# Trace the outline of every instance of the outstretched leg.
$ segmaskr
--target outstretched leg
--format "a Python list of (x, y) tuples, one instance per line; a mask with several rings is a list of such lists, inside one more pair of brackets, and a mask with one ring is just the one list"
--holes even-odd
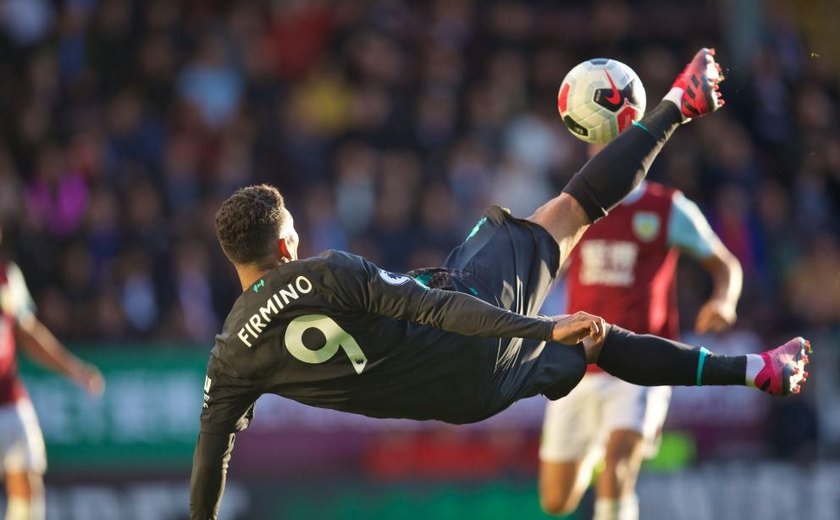
[(670, 385), (675, 386), (733, 385), (754, 387), (773, 395), (787, 395), (800, 392), (800, 386), (808, 377), (805, 367), (809, 361), (808, 355), (811, 351), (810, 342), (800, 337), (792, 339), (781, 346), (763, 353), (737, 356), (718, 356), (705, 349), (647, 334), (636, 334), (611, 324), (607, 333), (599, 342), (583, 339), (588, 362), (595, 363), (609, 373), (631, 383), (646, 386)]
[(570, 181), (561, 194), (540, 207), (528, 220), (542, 225), (559, 244), (561, 265), (589, 225), (593, 223), (622, 201), (644, 178), (653, 161), (678, 125), (690, 119), (716, 110), (724, 104), (718, 93), (718, 84), (723, 78), (713, 58), (713, 50), (701, 49), (680, 75), (663, 101), (636, 124), (626, 130), (589, 161)]

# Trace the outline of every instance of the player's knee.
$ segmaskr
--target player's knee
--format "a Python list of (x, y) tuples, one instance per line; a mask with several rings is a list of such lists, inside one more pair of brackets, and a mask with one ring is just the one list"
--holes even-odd
[(540, 468), (539, 487), (539, 497), (542, 510), (546, 513), (552, 515), (564, 515), (572, 512), (577, 508), (583, 489), (576, 485), (578, 480), (576, 474), (579, 469), (579, 464), (571, 463), (547, 463), (543, 461)]
[(37, 496), (43, 493), (43, 480), (40, 474), (34, 472), (18, 471), (7, 472), (5, 476), (7, 494), (11, 497), (16, 497), (27, 500), (34, 496)]
[(41, 474), (36, 472), (8, 472), (6, 476), (7, 499), (6, 520), (42, 520), (45, 515), (44, 499), (43, 478)]
[(547, 514), (556, 516), (567, 515), (575, 511), (577, 504), (572, 501), (569, 495), (557, 492), (552, 493), (541, 493), (540, 498), (541, 509)]

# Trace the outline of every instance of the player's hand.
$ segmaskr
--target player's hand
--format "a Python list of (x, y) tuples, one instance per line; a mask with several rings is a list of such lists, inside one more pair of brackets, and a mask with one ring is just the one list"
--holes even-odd
[(568, 315), (553, 316), (554, 326), (552, 333), (552, 341), (558, 342), (569, 345), (574, 345), (582, 341), (583, 339), (588, 338), (596, 342), (604, 338), (606, 331), (606, 324), (603, 318), (581, 311)]
[(733, 325), (737, 318), (735, 306), (725, 301), (712, 299), (706, 302), (701, 308), (698, 314), (695, 325), (695, 330), (698, 334), (722, 332)]
[(100, 371), (94, 366), (86, 363), (82, 368), (79, 374), (74, 377), (74, 381), (92, 396), (99, 397), (104, 393), (105, 385), (105, 381)]

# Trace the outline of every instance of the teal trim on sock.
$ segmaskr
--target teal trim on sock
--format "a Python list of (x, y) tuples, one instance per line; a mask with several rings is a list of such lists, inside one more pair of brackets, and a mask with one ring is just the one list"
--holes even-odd
[(711, 352), (704, 347), (700, 347), (700, 350), (698, 363), (696, 377), (696, 386), (701, 386), (702, 374), (705, 361), (706, 358)]
[(653, 133), (650, 129), (649, 129), (643, 124), (639, 121), (633, 121), (632, 124), (642, 129), (652, 136), (655, 137)]

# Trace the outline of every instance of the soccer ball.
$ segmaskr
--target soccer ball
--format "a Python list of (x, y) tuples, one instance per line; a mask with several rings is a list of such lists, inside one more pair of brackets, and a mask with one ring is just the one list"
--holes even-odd
[(611, 59), (599, 58), (583, 62), (573, 68), (565, 77), (558, 92), (558, 109), (565, 126), (577, 137), (589, 143), (608, 143), (633, 122), (639, 120), (644, 113), (646, 105), (646, 95), (641, 81), (633, 70), (625, 64)]

